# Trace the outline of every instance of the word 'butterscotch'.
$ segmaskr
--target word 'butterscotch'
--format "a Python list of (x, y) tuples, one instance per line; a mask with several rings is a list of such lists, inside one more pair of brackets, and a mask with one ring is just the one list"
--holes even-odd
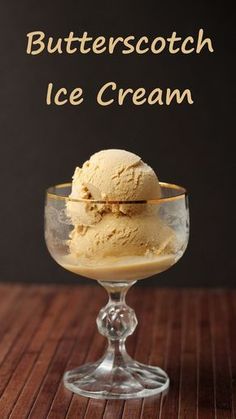
[(203, 49), (207, 48), (209, 52), (214, 52), (211, 39), (207, 37), (204, 38), (204, 30), (200, 28), (196, 37), (190, 36), (183, 38), (174, 31), (169, 37), (158, 36), (151, 38), (147, 36), (135, 37), (134, 35), (113, 37), (100, 36), (96, 37), (89, 36), (88, 32), (83, 32), (82, 36), (75, 36), (73, 30), (64, 38), (60, 37), (55, 39), (51, 36), (47, 37), (43, 31), (32, 31), (27, 34), (28, 41), (26, 50), (27, 54), (36, 55), (46, 52), (50, 54), (64, 54), (62, 53), (73, 54), (77, 53), (84, 54), (92, 53), (97, 54), (109, 53), (108, 54), (120, 53), (128, 55), (134, 53), (141, 54), (145, 54), (149, 52), (153, 54), (159, 54), (166, 51), (172, 54), (182, 53), (187, 54), (195, 53), (200, 54)]

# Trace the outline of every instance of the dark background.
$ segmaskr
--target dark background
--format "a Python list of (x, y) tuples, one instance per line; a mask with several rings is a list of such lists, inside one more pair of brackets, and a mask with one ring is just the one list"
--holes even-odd
[[(181, 261), (170, 270), (147, 282), (175, 286), (235, 286), (235, 190), (234, 173), (235, 167), (233, 105), (235, 82), (233, 33), (234, 25), (233, 12), (225, 1), (221, 6), (210, 2), (121, 2), (53, 1), (43, 2), (23, 0), (1, 2), (1, 93), (0, 97), (1, 139), (1, 248), (0, 279), (4, 281), (74, 281), (76, 277), (60, 268), (50, 257), (44, 244), (43, 229), (44, 190), (50, 185), (70, 180), (74, 169), (96, 151), (106, 148), (122, 148), (135, 152), (154, 168), (161, 180), (185, 185), (190, 193), (191, 233), (189, 247)], [(172, 55), (167, 52), (157, 55), (87, 54), (61, 55), (44, 53), (37, 56), (26, 55), (27, 33), (36, 30), (43, 30), (48, 36), (65, 37), (71, 30), (78, 36), (86, 30), (93, 36), (126, 36), (133, 34), (139, 37), (143, 35), (169, 37), (174, 30), (183, 38), (191, 34), (196, 37), (200, 27), (212, 40), (215, 52), (211, 54), (206, 49), (199, 55)], [(194, 101), (193, 105), (150, 106), (146, 105), (139, 107), (132, 105), (101, 107), (96, 102), (96, 92), (107, 81), (115, 81), (119, 87), (173, 88), (191, 89)], [(47, 107), (45, 103), (46, 87), (52, 81), (58, 88), (64, 86), (71, 89), (79, 85), (85, 89), (85, 100), (82, 106)]]

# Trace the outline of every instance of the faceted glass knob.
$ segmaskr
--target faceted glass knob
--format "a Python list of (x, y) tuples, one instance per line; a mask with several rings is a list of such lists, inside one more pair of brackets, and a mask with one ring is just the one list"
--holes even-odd
[(109, 304), (100, 310), (99, 314), (97, 318), (97, 324), (99, 332), (104, 336), (111, 340), (116, 340), (125, 339), (134, 332), (138, 322), (135, 314), (134, 310), (129, 307), (125, 304), (121, 304)]

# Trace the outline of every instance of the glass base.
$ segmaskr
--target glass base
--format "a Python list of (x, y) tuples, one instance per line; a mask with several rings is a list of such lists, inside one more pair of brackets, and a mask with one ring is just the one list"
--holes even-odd
[(100, 283), (105, 287), (109, 294), (109, 300), (106, 306), (100, 310), (97, 319), (97, 324), (99, 332), (108, 339), (108, 345), (103, 357), (96, 362), (86, 364), (76, 369), (66, 372), (64, 376), (64, 384), (66, 388), (75, 393), (92, 398), (103, 399), (126, 399), (141, 398), (155, 395), (163, 392), (167, 390), (169, 386), (169, 379), (166, 373), (158, 367), (151, 366), (140, 363), (132, 359), (126, 351), (125, 342), (127, 337), (132, 334), (137, 325), (137, 319), (134, 310), (127, 306), (125, 299), (126, 291), (135, 283), (131, 282), (116, 283), (108, 282)]
[(94, 363), (88, 363), (76, 369), (66, 372), (64, 376), (64, 384), (66, 388), (75, 393), (83, 396), (100, 399), (127, 399), (147, 397), (155, 395), (165, 391), (169, 386), (169, 379), (166, 373), (160, 368), (143, 364), (133, 360), (129, 356), (129, 361), (122, 365), (122, 361), (119, 365), (111, 365), (108, 359), (104, 358)]

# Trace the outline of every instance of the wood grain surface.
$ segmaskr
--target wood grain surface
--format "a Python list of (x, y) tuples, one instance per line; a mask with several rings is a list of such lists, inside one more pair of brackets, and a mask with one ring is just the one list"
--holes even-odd
[(236, 291), (224, 290), (181, 290), (134, 286), (129, 292), (127, 302), (135, 309), (139, 322), (138, 328), (127, 342), (128, 352), (141, 362), (157, 365), (167, 370), (171, 383), (168, 393), (163, 396), (127, 401), (113, 400), (105, 401), (86, 398), (74, 395), (63, 387), (62, 378), (64, 371), (99, 358), (105, 349), (106, 340), (98, 334), (95, 321), (98, 311), (106, 302), (106, 292), (98, 285), (79, 286), (49, 285), (13, 285), (1, 284), (0, 289), (0, 418), (21, 419), (27, 418), (38, 419), (73, 419), (77, 418), (96, 419), (130, 419), (143, 418), (180, 419), (205, 418), (230, 419), (235, 418), (236, 406)]

